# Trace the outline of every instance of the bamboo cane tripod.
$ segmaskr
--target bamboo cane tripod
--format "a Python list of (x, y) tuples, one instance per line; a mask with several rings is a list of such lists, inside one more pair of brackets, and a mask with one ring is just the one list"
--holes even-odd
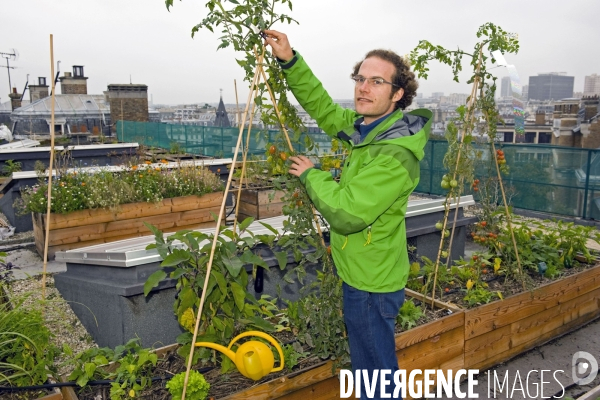
[[(468, 128), (473, 126), (475, 118), (475, 106), (477, 99), (477, 95), (481, 88), (482, 83), (480, 75), (481, 67), (483, 60), (483, 47), (480, 47), (476, 72), (476, 76), (474, 80), (467, 108), (467, 118), (468, 124), (461, 129), (461, 133), (456, 162), (452, 179), (456, 179), (456, 174), (464, 148), (464, 141)], [(503, 200), (503, 204), (509, 230), (511, 235), (519, 272), (522, 276), (523, 272), (515, 237), (511, 222), (511, 214), (506, 199), (502, 176), (499, 168), (493, 139), (490, 145), (494, 154), (494, 162)], [(435, 300), (435, 291), (440, 263), (445, 239), (445, 235), (450, 209), (450, 198), (447, 196), (444, 206), (444, 214), (442, 230), (434, 271), (434, 278), (431, 295), (431, 304), (433, 307)], [(460, 191), (464, 184), (464, 178), (461, 177), (460, 184), (456, 187), (461, 188), (455, 195), (454, 199), (456, 211), (455, 212), (448, 247), (448, 253), (446, 261), (446, 268), (451, 264), (451, 251), (456, 228), (456, 224), (458, 217), (458, 210), (460, 203)], [(525, 289), (525, 282), (523, 281), (523, 289)]]
[[(246, 123), (249, 114), (253, 116), (255, 108), (254, 94), (258, 93), (261, 77), (268, 91), (285, 138), (291, 152), (294, 151), (287, 129), (283, 123), (279, 109), (274, 95), (269, 84), (263, 65), (265, 46), (263, 45), (261, 54), (259, 57), (255, 47), (254, 51), (256, 56), (257, 62), (245, 109), (241, 119), (238, 137), (227, 182), (225, 188), (223, 200), (217, 220), (217, 225), (207, 266), (204, 287), (207, 287), (212, 267), (221, 224), (225, 209), (226, 200), (230, 189), (233, 178), (234, 168), (243, 138)], [(249, 125), (247, 131), (246, 143), (242, 155), (242, 173), (237, 197), (236, 214), (233, 231), (235, 235), (236, 230), (240, 196), (244, 178), (246, 173), (246, 168), (247, 156), (252, 125), (252, 119), (250, 119)], [(207, 291), (203, 291), (201, 297), (193, 334), (192, 343), (196, 342)], [(187, 364), (182, 398), (185, 398), (195, 347), (191, 346), (189, 357)], [(314, 207), (312, 209), (318, 232), (323, 242), (324, 240)], [(252, 103), (252, 109), (249, 113), (251, 101)]]

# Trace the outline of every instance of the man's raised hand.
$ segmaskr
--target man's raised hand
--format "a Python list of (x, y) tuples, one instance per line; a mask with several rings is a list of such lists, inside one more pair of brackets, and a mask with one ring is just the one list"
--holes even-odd
[(266, 43), (271, 46), (273, 54), (278, 58), (286, 62), (292, 59), (294, 55), (286, 34), (273, 30), (264, 30), (265, 38)]

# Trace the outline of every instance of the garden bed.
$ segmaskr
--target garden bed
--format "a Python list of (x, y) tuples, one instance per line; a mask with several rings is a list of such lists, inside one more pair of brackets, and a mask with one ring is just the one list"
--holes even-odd
[[(218, 367), (205, 373), (206, 379), (212, 382), (209, 398), (228, 400), (239, 399), (305, 399), (309, 398), (332, 399), (339, 398), (340, 385), (337, 375), (333, 373), (332, 361), (322, 361), (314, 356), (300, 360), (294, 371), (268, 375), (260, 381), (255, 382), (243, 377), (237, 372), (222, 376)], [(464, 364), (464, 311), (436, 300), (435, 310), (428, 310), (419, 322), (430, 321), (406, 331), (399, 329), (396, 335), (396, 352), (400, 368), (410, 370), (415, 368), (450, 369), (456, 370), (462, 368)], [(164, 363), (159, 362), (156, 375), (163, 375), (167, 373), (178, 373), (186, 368), (180, 357), (173, 354), (177, 344), (157, 349), (157, 355), (166, 358)], [(139, 396), (155, 399), (169, 399), (170, 395), (163, 385), (154, 384), (152, 388), (145, 391)], [(428, 299), (418, 293), (407, 290), (407, 295), (415, 298), (416, 303)], [(89, 390), (78, 399), (92, 399), (100, 390), (93, 392)], [(277, 335), (281, 342), (292, 339), (290, 333), (283, 332), (284, 336)], [(72, 387), (67, 389), (71, 394), (70, 399), (77, 399)]]
[[(171, 232), (183, 229), (189, 229), (208, 228), (216, 225), (212, 214), (218, 214), (223, 198), (223, 191), (200, 196), (188, 196), (164, 199), (157, 204), (143, 202), (120, 205), (117, 211), (102, 209), (84, 210), (61, 214), (51, 213), (50, 218), (50, 235), (48, 251), (48, 258), (52, 259), (57, 251), (67, 250), (92, 245), (147, 235), (150, 233), (143, 222), (152, 224), (165, 232)], [(44, 253), (46, 215), (39, 213), (32, 213), (36, 249), (42, 257)]]
[(465, 311), (465, 368), (486, 369), (587, 323), (600, 316), (600, 264), (586, 270), (528, 291)]

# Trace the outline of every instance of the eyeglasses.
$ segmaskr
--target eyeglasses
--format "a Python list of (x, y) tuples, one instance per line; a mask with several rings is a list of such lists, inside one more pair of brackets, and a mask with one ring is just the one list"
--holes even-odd
[(361, 86), (363, 83), (367, 82), (368, 85), (372, 87), (382, 87), (384, 83), (385, 84), (388, 84), (397, 87), (399, 86), (391, 82), (387, 81), (382, 78), (374, 77), (376, 78), (367, 78), (360, 75), (352, 75), (351, 78), (354, 81), (356, 86)]

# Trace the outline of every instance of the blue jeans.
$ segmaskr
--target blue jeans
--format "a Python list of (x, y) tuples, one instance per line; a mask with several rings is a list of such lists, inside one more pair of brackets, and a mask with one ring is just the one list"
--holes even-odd
[[(394, 334), (395, 321), (405, 297), (404, 289), (389, 293), (373, 293), (360, 290), (343, 283), (343, 297), (344, 319), (348, 334), (352, 368), (355, 372), (357, 369), (369, 371), (369, 377), (373, 377), (373, 370), (387, 369), (392, 371), (392, 375), (386, 378), (391, 381), (386, 392), (392, 394), (394, 389), (393, 378), (393, 373), (399, 369), (396, 356)], [(363, 378), (361, 380), (361, 399), (367, 399)], [(373, 399), (380, 399), (380, 388), (377, 386)]]

